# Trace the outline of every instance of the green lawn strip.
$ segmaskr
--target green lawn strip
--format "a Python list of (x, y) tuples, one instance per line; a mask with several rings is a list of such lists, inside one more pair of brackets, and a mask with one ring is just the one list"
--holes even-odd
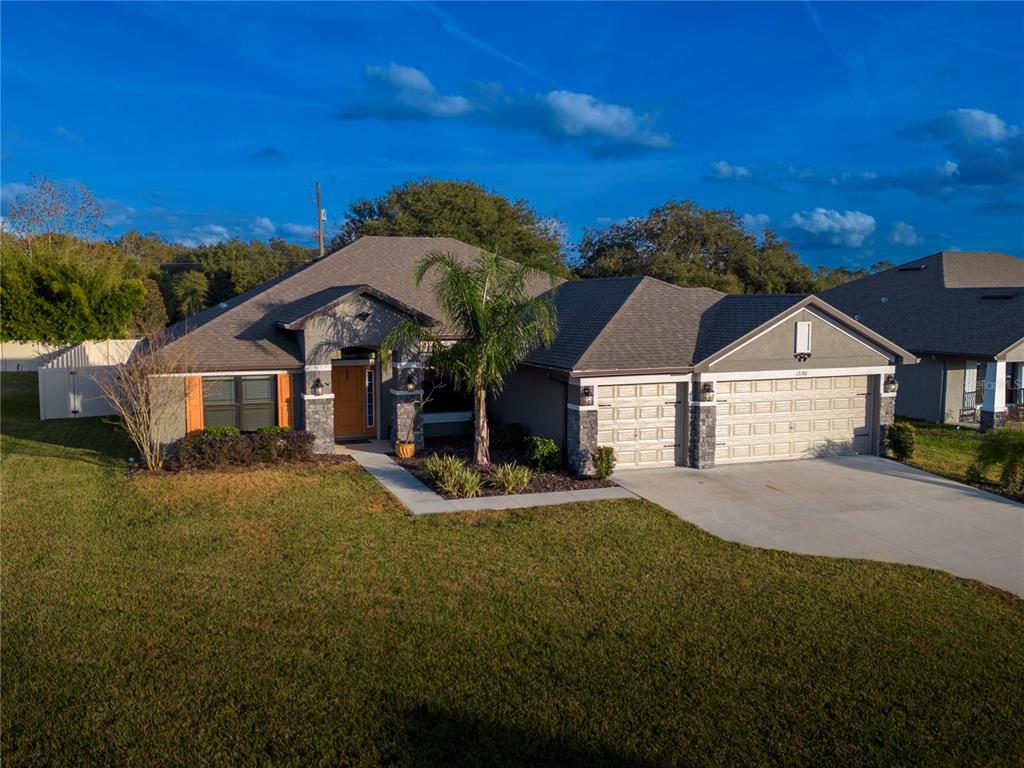
[[(913, 455), (906, 463), (917, 468), (955, 480), (962, 482), (966, 479), (968, 470), (975, 462), (978, 443), (982, 440), (982, 435), (976, 430), (913, 420), (909, 420), (917, 430), (916, 448)], [(985, 475), (986, 479), (993, 484), (998, 484), (1000, 467), (993, 467)]]
[(794, 555), (725, 543), (645, 502), (617, 501), (530, 510), (413, 518), (355, 465), (186, 476), (124, 477), (123, 450), (103, 423), (62, 422), (76, 448), (33, 438), (44, 431), (25, 410), (9, 409), (5, 375), (2, 498), (2, 746), (5, 764), (124, 765), (459, 765), (1018, 764), (1024, 754), (1024, 603), (998, 590), (922, 568)]

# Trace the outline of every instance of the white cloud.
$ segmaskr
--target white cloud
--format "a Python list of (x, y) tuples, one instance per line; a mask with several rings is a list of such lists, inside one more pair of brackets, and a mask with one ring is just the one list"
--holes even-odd
[(718, 179), (725, 180), (735, 180), (748, 179), (752, 176), (750, 170), (743, 166), (733, 165), (723, 160), (721, 160), (710, 164), (713, 176)]
[(875, 219), (869, 214), (859, 211), (841, 211), (819, 207), (812, 210), (794, 213), (789, 220), (789, 225), (808, 234), (819, 247), (836, 247), (841, 246), (860, 247), (869, 236), (874, 232), (876, 225)]
[(367, 66), (365, 71), (371, 99), (370, 110), (377, 110), (389, 106), (393, 111), (392, 118), (415, 115), (439, 118), (457, 117), (466, 114), (471, 108), (468, 98), (458, 95), (441, 95), (424, 72), (415, 68), (392, 63), (387, 66)]
[(275, 232), (276, 228), (273, 222), (267, 217), (261, 216), (256, 218), (253, 227), (255, 233), (259, 236), (267, 236), (271, 235)]
[(746, 213), (741, 216), (742, 227), (749, 233), (755, 235), (761, 234), (768, 225), (771, 219), (767, 214), (761, 213), (754, 214)]
[(671, 139), (669, 135), (648, 130), (645, 125), (650, 119), (646, 116), (639, 116), (631, 108), (601, 101), (589, 94), (558, 90), (539, 97), (540, 101), (549, 109), (555, 126), (566, 138), (592, 136), (652, 148), (667, 148), (671, 146)]
[(895, 221), (891, 224), (887, 239), (889, 245), (910, 247), (921, 245), (923, 240), (912, 225), (903, 221)]
[(135, 209), (116, 199), (101, 199), (96, 202), (103, 208), (104, 214), (100, 222), (107, 227), (117, 228), (130, 226), (136, 213)]
[(230, 238), (229, 230), (225, 226), (217, 224), (210, 224), (201, 226), (194, 227), (187, 236), (178, 238), (175, 242), (188, 247), (195, 247), (199, 245), (212, 245)]
[(983, 141), (1002, 142), (1019, 134), (1021, 129), (1015, 125), (1007, 125), (1005, 121), (996, 114), (977, 109), (962, 109), (948, 111), (946, 116), (952, 127), (964, 141), (970, 142), (977, 141)]
[(55, 134), (60, 138), (73, 143), (80, 143), (83, 141), (82, 137), (76, 134), (63, 126), (57, 126), (54, 130)]
[(15, 182), (8, 182), (0, 185), (0, 200), (4, 207), (15, 199), (28, 191), (29, 187), (27, 184)]
[(313, 236), (316, 230), (313, 226), (290, 223), (281, 225), (280, 229), (287, 234), (296, 237), (300, 237), (309, 238)]

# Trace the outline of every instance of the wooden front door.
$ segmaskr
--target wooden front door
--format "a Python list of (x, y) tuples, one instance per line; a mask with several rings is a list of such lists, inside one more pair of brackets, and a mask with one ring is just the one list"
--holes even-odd
[(376, 432), (374, 413), (367, 413), (376, 401), (375, 391), (368, 398), (368, 388), (373, 388), (374, 382), (370, 376), (371, 366), (363, 365), (343, 365), (332, 368), (332, 390), (335, 396), (334, 403), (334, 431), (336, 437), (373, 436)]

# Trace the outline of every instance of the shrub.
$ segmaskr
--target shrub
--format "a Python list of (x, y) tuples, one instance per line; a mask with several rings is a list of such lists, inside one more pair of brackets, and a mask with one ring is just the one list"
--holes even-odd
[(554, 440), (546, 437), (532, 436), (527, 439), (526, 455), (528, 460), (533, 466), (541, 471), (558, 467), (561, 462), (560, 449)]
[(474, 497), (479, 495), (482, 485), (482, 478), (479, 472), (464, 465), (459, 458), (451, 456), (430, 457), (424, 462), (425, 466), (431, 459), (438, 458), (433, 473), (428, 469), (434, 482), (438, 489), (449, 496), (462, 497)]
[(305, 431), (288, 431), (276, 433), (218, 433), (208, 434), (205, 430), (185, 436), (177, 444), (177, 465), (182, 470), (205, 469), (215, 469), (231, 466), (249, 466), (280, 461), (310, 460), (313, 455), (314, 435)]
[(287, 433), (292, 431), (292, 427), (288, 426), (270, 425), (272, 426), (267, 426), (257, 429), (257, 434), (280, 434)]
[(609, 478), (614, 470), (616, 461), (614, 449), (610, 446), (598, 446), (594, 452), (593, 458), (594, 468), (594, 476), (600, 480), (605, 480)]
[(240, 430), (236, 427), (230, 426), (223, 426), (221, 427), (207, 427), (202, 430), (202, 434), (207, 436), (214, 437), (236, 436), (240, 434)]
[(916, 437), (916, 428), (910, 423), (898, 421), (889, 426), (886, 433), (886, 440), (890, 451), (894, 457), (900, 460), (908, 459), (914, 454)]
[(528, 431), (523, 424), (516, 422), (505, 424), (496, 424), (491, 430), (491, 440), (495, 447), (519, 451), (522, 450), (528, 437)]
[(457, 479), (464, 466), (462, 460), (455, 456), (434, 454), (424, 460), (422, 466), (434, 484), (440, 488), (445, 487), (454, 487), (457, 483)]
[(976, 462), (971, 473), (982, 477), (990, 467), (1001, 464), (1000, 487), (1007, 492), (1015, 494), (1024, 494), (1024, 431), (1008, 429), (1000, 429), (987, 432), (979, 443)]
[(506, 494), (512, 494), (521, 492), (528, 486), (532, 477), (532, 472), (528, 467), (518, 465), (513, 461), (512, 463), (494, 465), (492, 472), (492, 477), (495, 484)]

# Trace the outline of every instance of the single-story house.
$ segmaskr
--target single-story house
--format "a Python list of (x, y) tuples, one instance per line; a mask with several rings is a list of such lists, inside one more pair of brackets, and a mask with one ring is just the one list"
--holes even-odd
[[(537, 295), (549, 291), (558, 313), (559, 332), (552, 346), (535, 350), (509, 378), (501, 395), (488, 405), (491, 419), (524, 424), (532, 434), (549, 435), (561, 444), (571, 467), (588, 472), (593, 450), (601, 444), (615, 447), (619, 468), (682, 465), (704, 468), (717, 464), (879, 451), (893, 413), (896, 365), (914, 361), (909, 352), (814, 295), (729, 296), (706, 288), (682, 288), (649, 277), (539, 282), (530, 288)], [(431, 370), (418, 356), (395, 354), (385, 369), (378, 348), (389, 329), (404, 316), (445, 325), (428, 280), (418, 288), (412, 279), (416, 263), (431, 251), (446, 251), (468, 261), (480, 253), (476, 248), (449, 238), (365, 237), (330, 255), (312, 262), (173, 327), (170, 347), (187, 350), (188, 371), (164, 377), (168, 402), (181, 402), (167, 428), (168, 441), (205, 426), (232, 425), (248, 430), (271, 424), (292, 425), (315, 433), (317, 451), (332, 452), (336, 440), (376, 438), (393, 440), (411, 427), (416, 439), (468, 428), (469, 402), (449, 393), (417, 408)]]
[(832, 305), (905, 348), (922, 360), (914, 366), (897, 366), (899, 390), (896, 406), (897, 415), (943, 423), (979, 422), (982, 430), (1005, 424), (1008, 410), (1024, 408), (1024, 260), (1003, 253), (949, 251), (936, 253), (826, 291), (821, 295)]

